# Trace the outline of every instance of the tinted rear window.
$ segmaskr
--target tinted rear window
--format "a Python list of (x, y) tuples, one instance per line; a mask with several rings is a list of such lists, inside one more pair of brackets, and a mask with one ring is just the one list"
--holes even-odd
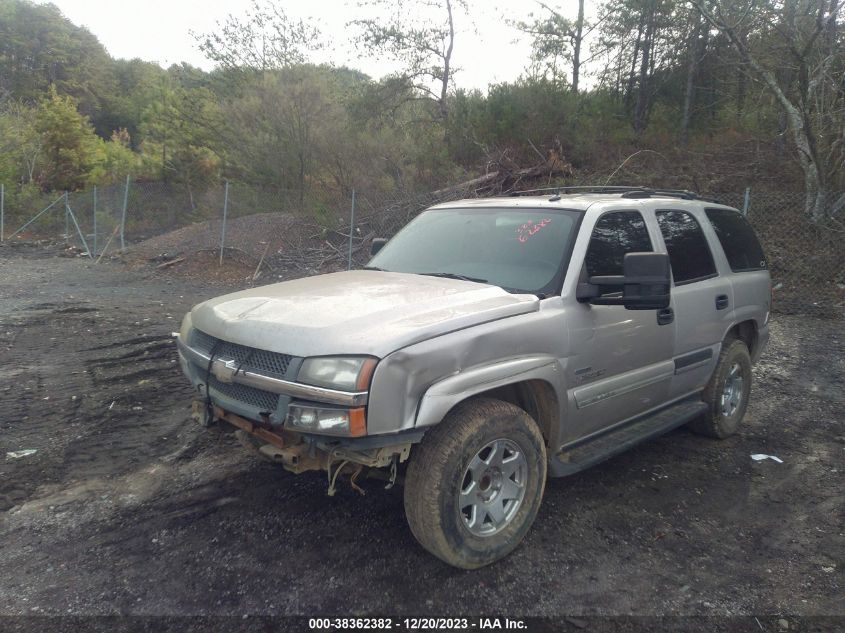
[(745, 218), (739, 212), (722, 209), (706, 209), (706, 213), (725, 253), (732, 271), (736, 272), (766, 269), (767, 264), (764, 252), (752, 228)]
[(676, 285), (707, 278), (716, 275), (716, 268), (706, 239), (698, 222), (690, 213), (674, 210), (659, 210), (656, 214), (657, 218), (669, 256), (674, 281)]

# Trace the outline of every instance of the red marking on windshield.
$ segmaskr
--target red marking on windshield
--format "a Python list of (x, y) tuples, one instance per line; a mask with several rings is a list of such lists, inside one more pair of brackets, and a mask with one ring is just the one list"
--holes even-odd
[(520, 243), (526, 243), (528, 239), (537, 233), (553, 221), (549, 218), (545, 218), (535, 223), (530, 220), (517, 228), (517, 238)]

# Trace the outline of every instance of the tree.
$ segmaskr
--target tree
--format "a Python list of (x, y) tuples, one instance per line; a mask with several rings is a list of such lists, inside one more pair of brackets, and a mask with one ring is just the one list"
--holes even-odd
[(327, 137), (326, 131), (335, 128), (344, 111), (338, 102), (335, 82), (330, 69), (308, 66), (302, 66), (269, 72), (244, 84), (240, 97), (228, 100), (222, 108), (229, 126), (224, 133), (228, 139), (226, 155), (231, 159), (230, 167), (249, 180), (296, 191), (300, 202), (304, 201), (310, 185), (318, 173), (318, 159), (330, 155), (333, 139)]
[(590, 29), (585, 34), (584, 7), (584, 0), (578, 0), (578, 11), (575, 23), (563, 16), (560, 10), (552, 7), (543, 2), (537, 3), (549, 14), (529, 22), (519, 20), (513, 24), (516, 28), (532, 37), (532, 74), (535, 78), (544, 77), (556, 82), (562, 80), (564, 75), (559, 65), (566, 63), (571, 65), (571, 91), (578, 94), (581, 69), (581, 54), (583, 39)]
[(80, 188), (86, 184), (91, 170), (95, 163), (98, 139), (87, 117), (78, 112), (75, 102), (70, 96), (59, 96), (54, 86), (50, 88), (49, 97), (41, 102), (36, 115), (36, 129), (40, 136), (45, 162), (45, 177), (41, 187), (46, 189), (72, 191)]
[[(72, 96), (83, 114), (93, 121), (96, 127), (106, 99), (116, 91), (113, 79), (111, 59), (103, 46), (92, 33), (83, 27), (78, 27), (65, 18), (54, 4), (35, 4), (26, 0), (0, 0), (0, 92), (28, 103), (34, 103), (46, 93), (50, 86), (54, 86), (59, 94)], [(100, 128), (100, 132), (106, 135), (112, 131)]]
[(579, 0), (578, 7), (578, 12), (573, 40), (573, 75), (572, 86), (573, 92), (577, 93), (579, 88), (579, 82), (581, 62), (581, 50), (584, 32), (584, 0)]
[(114, 74), (117, 87), (115, 93), (106, 98), (99, 120), (101, 128), (110, 131), (125, 128), (130, 137), (132, 150), (138, 150), (142, 139), (141, 126), (143, 113), (150, 105), (160, 99), (160, 88), (163, 82), (167, 82), (167, 71), (155, 63), (135, 59), (129, 60), (119, 59), (114, 61)]
[[(842, 0), (784, 0), (739, 8), (722, 0), (690, 0), (707, 22), (724, 35), (741, 58), (777, 101), (785, 117), (788, 132), (797, 154), (798, 162), (803, 172), (805, 188), (805, 213), (816, 219), (824, 216), (832, 181), (841, 174), (845, 161), (845, 55), (841, 19)], [(746, 42), (739, 34), (744, 22), (752, 22), (757, 36), (754, 41)], [(790, 69), (789, 73), (778, 72), (785, 66)]]
[(191, 77), (196, 70), (189, 67), (173, 65), (159, 82), (157, 98), (143, 111), (141, 130), (143, 136), (142, 151), (150, 172), (167, 181), (172, 180), (183, 184), (191, 198), (195, 188), (206, 186), (218, 177), (221, 164), (219, 149), (225, 142), (221, 137), (223, 126), (217, 97), (206, 87), (191, 84)]
[(308, 53), (322, 47), (320, 30), (310, 21), (292, 19), (276, 3), (268, 1), (263, 4), (257, 0), (253, 0), (251, 11), (247, 12), (244, 20), (230, 14), (223, 24), (218, 24), (219, 32), (201, 35), (194, 34), (203, 53), (223, 69), (231, 71), (263, 71), (282, 68), (304, 63)]
[(615, 91), (620, 94), (626, 109), (630, 115), (633, 129), (639, 135), (644, 131), (656, 98), (664, 82), (670, 79), (679, 67), (679, 50), (686, 48), (684, 43), (686, 23), (684, 16), (678, 14), (677, 6), (674, 0), (610, 0), (602, 7), (600, 47), (606, 52), (617, 51), (610, 62), (598, 73), (602, 85), (615, 84)]
[(640, 45), (640, 62), (637, 97), (635, 105), (633, 126), (635, 131), (639, 133), (644, 129), (646, 116), (650, 107), (651, 90), (650, 81), (653, 74), (652, 69), (654, 61), (655, 22), (657, 6), (656, 0), (648, 0), (642, 12), (642, 23), (646, 27), (641, 37), (638, 41)]
[(139, 156), (130, 149), (131, 140), (130, 135), (124, 127), (113, 133), (111, 138), (107, 143), (97, 138), (97, 152), (93, 161), (93, 166), (90, 173), (89, 180), (92, 184), (101, 185), (112, 184), (123, 181), (127, 175), (133, 175), (137, 173), (140, 163)]
[(36, 179), (42, 160), (42, 139), (36, 128), (36, 110), (17, 101), (9, 101), (0, 108), (0, 182), (7, 183), (17, 182), (22, 185), (32, 184)]
[(698, 10), (694, 10), (692, 18), (694, 22), (689, 39), (687, 73), (682, 110), (681, 129), (681, 142), (686, 146), (689, 136), (689, 132), (695, 96), (695, 80), (697, 76), (700, 62), (706, 53), (708, 32), (704, 27), (703, 18)]
[[(395, 89), (399, 92), (405, 91), (435, 103), (439, 120), (444, 121), (448, 118), (448, 98), (453, 76), (452, 57), (455, 41), (455, 8), (466, 10), (465, 0), (375, 0), (368, 4), (377, 10), (379, 17), (356, 20), (352, 22), (358, 29), (357, 43), (369, 54), (382, 56), (400, 65), (401, 69), (396, 75)], [(415, 11), (410, 11), (411, 6), (415, 6)]]

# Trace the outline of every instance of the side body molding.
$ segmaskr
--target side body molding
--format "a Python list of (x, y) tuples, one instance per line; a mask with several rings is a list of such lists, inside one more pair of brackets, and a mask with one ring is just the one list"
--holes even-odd
[(566, 402), (565, 391), (560, 390), (563, 374), (559, 362), (549, 355), (520, 357), (490, 364), (473, 367), (450, 376), (433, 384), (425, 393), (421, 401), (416, 420), (416, 427), (426, 427), (439, 423), (443, 418), (455, 405), (471, 396), (496, 388), (528, 380), (541, 380), (549, 383), (558, 395), (558, 402)]

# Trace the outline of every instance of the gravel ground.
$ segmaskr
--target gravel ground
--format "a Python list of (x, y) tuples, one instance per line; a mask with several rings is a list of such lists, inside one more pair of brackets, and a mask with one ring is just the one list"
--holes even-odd
[[(93, 265), (81, 259), (59, 259), (38, 249), (0, 247), (0, 614), (149, 615), (418, 615), (495, 614), (591, 617), (605, 615), (757, 615), (771, 631), (810, 616), (834, 616), (833, 626), (845, 626), (845, 465), (845, 335), (841, 321), (785, 315), (773, 320), (771, 347), (754, 371), (755, 388), (742, 433), (721, 443), (678, 430), (583, 473), (550, 482), (537, 520), (523, 545), (504, 561), (476, 572), (453, 570), (418, 547), (404, 521), (401, 489), (385, 490), (370, 480), (365, 497), (343, 486), (335, 497), (327, 497), (324, 474), (291, 475), (246, 453), (228, 433), (201, 430), (188, 421), (191, 392), (178, 370), (171, 334), (190, 305), (223, 290), (202, 282), (166, 279), (112, 264)], [(752, 453), (774, 454), (784, 461), (751, 461)], [(26, 457), (11, 458), (7, 451), (37, 450)]]

